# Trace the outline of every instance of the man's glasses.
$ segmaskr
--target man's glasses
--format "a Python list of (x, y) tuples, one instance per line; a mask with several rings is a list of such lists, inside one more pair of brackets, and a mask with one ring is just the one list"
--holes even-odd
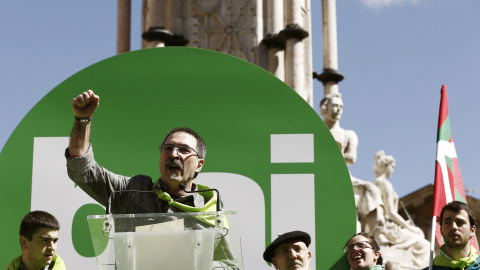
[(176, 149), (178, 149), (178, 152), (182, 155), (188, 155), (193, 154), (195, 153), (198, 157), (198, 152), (192, 148), (186, 145), (180, 145), (168, 144), (164, 144), (160, 146), (160, 149), (162, 152), (169, 153), (173, 152)]
[(347, 245), (344, 248), (344, 252), (350, 252), (354, 249), (355, 245), (358, 249), (372, 248), (373, 250), (373, 248), (368, 241), (361, 241), (353, 244)]

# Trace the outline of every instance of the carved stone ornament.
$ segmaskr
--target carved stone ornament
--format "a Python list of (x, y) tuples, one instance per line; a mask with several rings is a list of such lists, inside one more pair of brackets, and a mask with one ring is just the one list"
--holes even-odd
[(191, 41), (191, 46), (205, 48), (229, 54), (251, 62), (255, 62), (255, 55), (257, 43), (256, 23), (257, 18), (256, 9), (257, 1), (246, 0), (204, 1), (195, 0), (195, 4), (192, 9), (192, 17), (188, 23), (192, 29), (195, 29), (189, 37)]
[(216, 12), (221, 6), (222, 4), (222, 0), (194, 0), (194, 2), (196, 6), (197, 9), (206, 14), (212, 14)]

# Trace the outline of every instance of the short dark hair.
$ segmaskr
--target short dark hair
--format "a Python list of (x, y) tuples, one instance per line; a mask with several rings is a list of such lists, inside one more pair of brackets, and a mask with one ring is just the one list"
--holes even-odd
[[(359, 236), (359, 235), (364, 237), (368, 239), (367, 240), (372, 247), (374, 251), (379, 251), (380, 249), (380, 247), (374, 237), (369, 234), (365, 232), (359, 232), (351, 237), (346, 243), (345, 246), (347, 246), (352, 238), (356, 237), (354, 236)], [(378, 259), (377, 260), (377, 265), (382, 265), (383, 263), (383, 259), (381, 253)]]
[(440, 216), (440, 226), (442, 226), (443, 216), (445, 211), (448, 210), (453, 212), (458, 213), (462, 210), (465, 210), (468, 214), (469, 218), (470, 226), (476, 226), (476, 214), (473, 208), (467, 204), (463, 202), (457, 201), (452, 201), (444, 206), (442, 209)]
[(189, 128), (185, 127), (178, 127), (170, 130), (164, 138), (162, 144), (163, 145), (168, 138), (173, 134), (179, 132), (184, 132), (189, 134), (196, 138), (197, 143), (197, 147), (196, 150), (198, 153), (198, 157), (202, 159), (204, 159), (206, 155), (206, 147), (205, 143), (201, 137), (193, 130)]
[(20, 236), (24, 236), (31, 242), (33, 235), (43, 228), (47, 228), (58, 231), (60, 227), (58, 220), (54, 216), (47, 212), (43, 211), (32, 211), (25, 216), (22, 221), (20, 227)]

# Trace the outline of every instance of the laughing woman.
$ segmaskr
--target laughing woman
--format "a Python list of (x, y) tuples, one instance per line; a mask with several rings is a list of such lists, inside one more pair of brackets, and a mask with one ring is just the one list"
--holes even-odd
[(352, 270), (383, 270), (384, 268), (382, 265), (383, 260), (379, 250), (380, 248), (374, 238), (366, 233), (360, 232), (352, 237), (347, 243), (344, 248), (344, 250), (347, 254), (347, 257)]

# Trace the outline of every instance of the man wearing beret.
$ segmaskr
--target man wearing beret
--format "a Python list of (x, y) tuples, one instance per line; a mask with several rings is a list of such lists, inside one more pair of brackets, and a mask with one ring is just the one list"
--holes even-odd
[(310, 235), (302, 231), (291, 231), (278, 236), (266, 249), (263, 254), (264, 260), (273, 264), (276, 269), (283, 270), (309, 270), (311, 252), (307, 249), (311, 242), (311, 238)]

